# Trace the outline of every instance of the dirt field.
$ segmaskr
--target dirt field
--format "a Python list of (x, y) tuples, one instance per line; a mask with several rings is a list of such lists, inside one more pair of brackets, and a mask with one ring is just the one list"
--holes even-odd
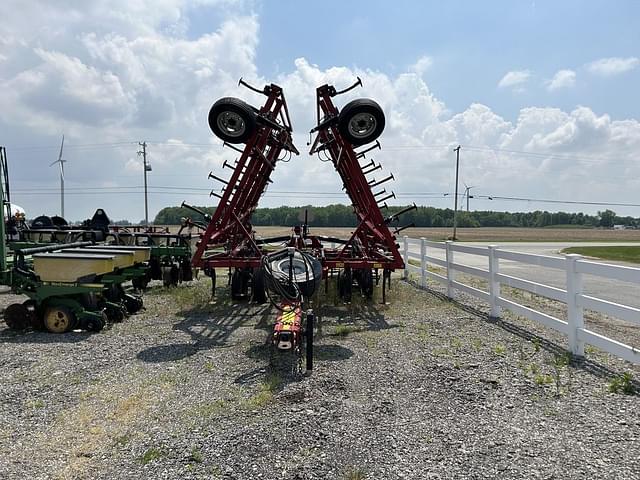
[[(640, 241), (640, 230), (571, 229), (518, 228), (458, 228), (457, 233), (458, 241), (469, 242), (491, 241), (500, 242), (537, 242), (554, 241), (563, 242), (567, 241), (584, 242), (592, 241), (621, 242)], [(401, 232), (399, 236), (407, 235), (412, 238), (424, 237), (429, 240), (440, 241), (445, 240), (452, 235), (452, 228), (410, 228)], [(323, 228), (319, 227), (310, 229), (312, 234), (319, 235), (335, 236), (341, 238), (348, 238), (354, 228)], [(290, 232), (290, 227), (255, 227), (256, 231), (263, 236), (281, 235)]]
[[(217, 302), (209, 303), (209, 284), (203, 280), (168, 290), (156, 285), (145, 295), (146, 310), (96, 335), (80, 332), (57, 335), (40, 332), (11, 332), (0, 324), (0, 479), (92, 479), (383, 480), (460, 479), (640, 479), (640, 404), (639, 397), (609, 392), (610, 385), (625, 371), (639, 371), (594, 349), (587, 363), (568, 362), (562, 349), (566, 339), (540, 326), (511, 316), (492, 322), (482, 311), (455, 304), (396, 279), (387, 305), (381, 305), (377, 289), (372, 304), (355, 297), (353, 304), (341, 304), (333, 289), (313, 300), (319, 319), (316, 331), (315, 368), (309, 377), (292, 373), (293, 357), (274, 355), (267, 342), (275, 313), (269, 306), (230, 302), (228, 289), (221, 287)], [(2, 296), (2, 306), (19, 299)]]

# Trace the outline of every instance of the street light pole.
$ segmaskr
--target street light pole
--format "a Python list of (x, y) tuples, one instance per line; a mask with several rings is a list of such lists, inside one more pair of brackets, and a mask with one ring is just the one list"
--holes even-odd
[(457, 226), (457, 217), (458, 195), (458, 188), (459, 166), (459, 157), (461, 147), (459, 144), (458, 147), (452, 150), (456, 152), (456, 168), (455, 183), (454, 206), (453, 229), (453, 235), (452, 239), (453, 241), (457, 240), (456, 234)]

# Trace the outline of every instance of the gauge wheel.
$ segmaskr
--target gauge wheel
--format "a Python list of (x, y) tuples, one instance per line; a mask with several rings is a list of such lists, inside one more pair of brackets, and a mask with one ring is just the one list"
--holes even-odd
[(364, 98), (351, 101), (343, 107), (338, 116), (338, 128), (343, 137), (354, 146), (360, 146), (374, 141), (380, 136), (385, 126), (385, 118), (384, 113), (379, 105), (373, 100)]
[(74, 328), (76, 321), (76, 317), (72, 310), (65, 306), (59, 305), (61, 306), (51, 306), (46, 309), (44, 315), (44, 325), (47, 330), (52, 333), (64, 333)]
[(103, 310), (101, 313), (101, 318), (91, 318), (87, 323), (87, 330), (93, 332), (97, 332), (101, 331), (105, 327), (108, 322), (108, 318), (106, 313)]
[(267, 300), (263, 270), (259, 267), (254, 269), (252, 277), (252, 296), (254, 301), (258, 304), (264, 304)]
[(23, 330), (29, 327), (31, 323), (28, 308), (23, 304), (18, 303), (7, 306), (4, 312), (4, 321), (11, 330)]
[(224, 97), (215, 102), (211, 108), (208, 117), (208, 122), (210, 127), (214, 134), (227, 143), (235, 144), (244, 143), (250, 138), (256, 128), (256, 115), (253, 108), (240, 99), (231, 97)]

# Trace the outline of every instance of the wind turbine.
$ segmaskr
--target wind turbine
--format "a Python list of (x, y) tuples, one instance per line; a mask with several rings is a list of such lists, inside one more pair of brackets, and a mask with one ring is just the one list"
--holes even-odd
[(467, 212), (469, 212), (469, 199), (474, 197), (469, 195), (469, 191), (473, 188), (477, 187), (475, 186), (467, 186), (466, 183), (464, 183), (466, 191), (465, 194), (466, 198), (466, 202)]
[(52, 166), (59, 162), (60, 168), (60, 182), (61, 198), (60, 203), (61, 207), (61, 217), (64, 218), (64, 164), (67, 160), (62, 159), (63, 148), (64, 144), (64, 135), (63, 135), (58, 159), (49, 165)]

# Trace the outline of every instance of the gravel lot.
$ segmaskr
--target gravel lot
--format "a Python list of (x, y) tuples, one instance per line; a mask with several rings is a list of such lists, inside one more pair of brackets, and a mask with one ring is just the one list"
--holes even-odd
[[(228, 293), (221, 290), (216, 304), (209, 303), (206, 280), (167, 291), (156, 285), (145, 297), (146, 310), (99, 334), (74, 333), (55, 335), (40, 332), (16, 333), (0, 326), (0, 478), (5, 479), (183, 479), (391, 479), (484, 478), (640, 479), (640, 396), (609, 393), (611, 381), (627, 370), (640, 377), (640, 370), (597, 351), (588, 352), (592, 362), (567, 364), (561, 350), (564, 340), (553, 332), (513, 316), (492, 322), (467, 298), (458, 306), (406, 282), (394, 281), (388, 306), (356, 300), (350, 305), (339, 304), (332, 293), (315, 303), (321, 319), (316, 336), (316, 362), (312, 376), (291, 374), (292, 357), (272, 356), (265, 342), (275, 313), (262, 306), (228, 303)], [(3, 307), (17, 299), (9, 295), (0, 298)]]

